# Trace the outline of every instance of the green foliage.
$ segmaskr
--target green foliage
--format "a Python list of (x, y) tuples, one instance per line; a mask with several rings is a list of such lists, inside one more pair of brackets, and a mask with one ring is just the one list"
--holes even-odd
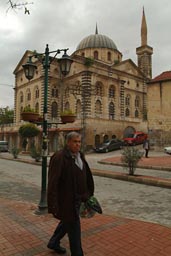
[(13, 123), (14, 114), (14, 110), (9, 108), (10, 107), (6, 107), (4, 108), (0, 108), (0, 124), (6, 124)]
[(33, 146), (30, 151), (30, 154), (33, 159), (35, 159), (36, 162), (40, 161), (41, 157), (41, 150), (39, 147), (37, 150), (35, 146)]
[(129, 175), (134, 175), (134, 173), (136, 169), (137, 165), (139, 161), (142, 157), (143, 156), (143, 152), (140, 151), (136, 148), (132, 146), (124, 148), (124, 150), (123, 150), (121, 159), (122, 163), (124, 163), (126, 169), (129, 171)]
[(94, 59), (89, 57), (87, 58), (85, 58), (85, 60), (84, 65), (88, 67), (92, 66), (94, 63)]
[(23, 108), (22, 112), (33, 113), (37, 113), (37, 111), (36, 111), (32, 108), (30, 106), (26, 106), (25, 108), (24, 106), (24, 110)]
[(67, 115), (75, 116), (75, 114), (71, 109), (67, 109), (63, 111), (63, 113), (62, 111), (60, 115), (63, 116), (69, 116)]
[(20, 152), (20, 149), (15, 146), (13, 146), (11, 150), (11, 153), (15, 159), (17, 159)]
[(30, 138), (34, 137), (38, 135), (40, 131), (35, 124), (31, 123), (26, 123), (28, 124), (25, 124), (21, 126), (20, 125), (19, 131), (18, 131), (21, 136), (21, 137), (26, 138)]

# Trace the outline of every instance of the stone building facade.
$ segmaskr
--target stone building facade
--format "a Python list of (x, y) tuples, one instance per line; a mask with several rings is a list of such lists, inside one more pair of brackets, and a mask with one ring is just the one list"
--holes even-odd
[(152, 142), (160, 147), (171, 145), (171, 91), (171, 71), (165, 71), (153, 79), (148, 83), (148, 128)]
[[(61, 75), (57, 58), (54, 59), (49, 68), (48, 94), (48, 121), (49, 125), (48, 129), (49, 147), (50, 151), (56, 150), (59, 145), (60, 138), (66, 133), (71, 130), (76, 130), (83, 133), (84, 143), (86, 148), (91, 148), (107, 139), (115, 137), (122, 139), (124, 136), (133, 131), (142, 131), (147, 132), (147, 83), (151, 80), (152, 72), (152, 58), (153, 48), (147, 45), (147, 26), (144, 12), (143, 10), (141, 29), (141, 46), (136, 49), (137, 57), (137, 65), (130, 59), (123, 60), (122, 54), (112, 39), (104, 35), (98, 33), (98, 28), (96, 27), (95, 34), (85, 37), (78, 45), (72, 55), (73, 63), (69, 74), (65, 78)], [(15, 127), (6, 130), (6, 135), (11, 142), (21, 145), (20, 139), (17, 135), (18, 128), (23, 122), (21, 118), (21, 112), (26, 105), (38, 111), (40, 115), (43, 115), (44, 84), (44, 71), (42, 65), (37, 59), (32, 59), (37, 66), (36, 75), (32, 80), (28, 81), (25, 77), (22, 65), (26, 63), (29, 56), (34, 53), (30, 51), (26, 51), (14, 71), (15, 79)], [(65, 109), (70, 109), (76, 113), (76, 121), (71, 124), (60, 124), (60, 112)], [(40, 130), (42, 129), (40, 124)]]

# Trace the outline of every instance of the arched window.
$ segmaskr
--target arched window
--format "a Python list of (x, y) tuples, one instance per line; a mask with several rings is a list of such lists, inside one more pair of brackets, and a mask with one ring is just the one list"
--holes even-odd
[(69, 102), (66, 102), (64, 108), (64, 110), (69, 110), (70, 109), (70, 105)]
[(102, 105), (100, 101), (101, 100), (97, 100), (95, 104), (95, 115), (96, 117), (100, 117), (102, 113)]
[(82, 111), (81, 101), (79, 100), (77, 100), (76, 105), (76, 112), (77, 118), (81, 118), (81, 109)]
[(38, 114), (39, 112), (39, 105), (38, 101), (35, 105), (35, 110)]
[(139, 108), (140, 106), (140, 97), (138, 96), (136, 96), (135, 101), (135, 107)]
[(108, 51), (107, 56), (108, 61), (111, 61), (111, 52), (109, 52)]
[(96, 95), (97, 96), (98, 96), (102, 97), (103, 95), (103, 87), (101, 82), (97, 82), (95, 87)]
[(128, 94), (125, 99), (125, 104), (126, 106), (130, 106), (130, 95)]
[(83, 53), (82, 51), (81, 56), (84, 57), (85, 55), (84, 51)]
[(27, 89), (26, 94), (26, 100), (29, 101), (31, 100), (31, 93), (30, 89)]
[(112, 101), (109, 105), (109, 118), (110, 120), (114, 120), (115, 118), (115, 107), (113, 102)]
[(95, 146), (98, 146), (100, 143), (100, 135), (95, 135)]
[(65, 97), (69, 97), (69, 88), (67, 87), (65, 91)]
[(20, 92), (20, 103), (22, 103), (24, 99), (24, 97), (23, 92)]
[(98, 59), (98, 51), (94, 51), (94, 59)]
[(55, 98), (59, 97), (58, 96), (58, 90), (56, 86), (53, 86), (51, 92), (51, 96)]
[(115, 98), (115, 88), (112, 84), (109, 88), (109, 98)]
[(126, 117), (130, 116), (130, 111), (127, 107), (125, 111), (125, 115)]
[(139, 112), (136, 108), (135, 113), (135, 117), (138, 118), (139, 116)]
[(51, 106), (51, 116), (52, 118), (56, 118), (58, 113), (58, 106), (56, 102), (53, 102)]
[(39, 97), (39, 91), (38, 87), (36, 87), (35, 92), (35, 99), (38, 99)]

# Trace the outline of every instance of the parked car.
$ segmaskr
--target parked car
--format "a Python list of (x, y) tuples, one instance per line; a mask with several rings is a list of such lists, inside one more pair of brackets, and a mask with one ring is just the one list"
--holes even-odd
[(107, 153), (107, 152), (119, 149), (121, 149), (123, 145), (123, 141), (122, 141), (118, 139), (111, 139), (113, 140), (109, 140), (101, 144), (95, 148), (95, 152), (99, 152), (97, 153), (103, 152)]
[(142, 144), (147, 138), (147, 134), (146, 134), (142, 132), (136, 132), (134, 133), (129, 135), (123, 139), (124, 141), (124, 145), (133, 145)]
[(165, 147), (164, 150), (164, 152), (171, 155), (171, 147)]
[(8, 152), (8, 142), (6, 141), (0, 141), (0, 152)]

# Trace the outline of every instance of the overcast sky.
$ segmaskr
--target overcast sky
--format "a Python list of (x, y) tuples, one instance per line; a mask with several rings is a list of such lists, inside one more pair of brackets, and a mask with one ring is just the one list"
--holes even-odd
[[(111, 38), (115, 43), (119, 51), (123, 52), (123, 60), (130, 58), (137, 64), (136, 47), (140, 47), (141, 41), (140, 33), (141, 29), (142, 10), (144, 5), (148, 31), (148, 45), (152, 47), (154, 51), (152, 59), (153, 77), (157, 76), (164, 71), (171, 70), (171, 38), (170, 34), (171, 28), (171, 0), (165, 0), (100, 0), (38, 0), (28, 1), (29, 3), (34, 2), (26, 7), (30, 10), (30, 15), (24, 14), (24, 8), (19, 8), (15, 10), (9, 9), (8, 0), (0, 0), (0, 96), (0, 107), (8, 106), (13, 107), (14, 99), (13, 89), (14, 85), (14, 77), (13, 72), (16, 66), (22, 57), (26, 50), (36, 50), (43, 53), (47, 42), (51, 51), (63, 48), (69, 48), (68, 54), (72, 54), (81, 40), (87, 36), (95, 33), (96, 22), (98, 26), (98, 32)], [(22, 3), (26, 1), (13, 0), (13, 3)]]

